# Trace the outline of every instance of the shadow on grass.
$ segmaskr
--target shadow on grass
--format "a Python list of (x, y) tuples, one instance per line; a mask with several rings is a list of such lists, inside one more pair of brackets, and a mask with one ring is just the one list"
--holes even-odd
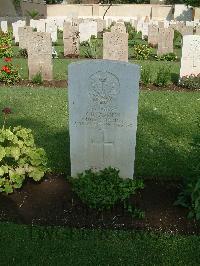
[(13, 127), (20, 125), (24, 127), (32, 129), (35, 140), (36, 145), (45, 149), (46, 152), (48, 157), (48, 164), (52, 171), (56, 173), (58, 173), (63, 172), (70, 176), (70, 147), (69, 132), (67, 129), (52, 131), (43, 123), (37, 121), (33, 119), (13, 119), (11, 116), (9, 119), (9, 125), (7, 126), (15, 126)]
[[(191, 132), (191, 140), (187, 135), (188, 134), (187, 128), (179, 122), (172, 120), (170, 120), (168, 116), (159, 114), (144, 108), (139, 114), (138, 122), (136, 154), (135, 167), (135, 176), (136, 176), (148, 179), (167, 180), (179, 180), (191, 174), (192, 169), (195, 167), (193, 150), (191, 148), (190, 144), (198, 131), (198, 128)], [(183, 140), (186, 136), (188, 140)]]

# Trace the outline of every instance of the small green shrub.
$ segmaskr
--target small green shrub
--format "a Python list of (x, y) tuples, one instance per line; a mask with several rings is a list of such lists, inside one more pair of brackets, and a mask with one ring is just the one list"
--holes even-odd
[(174, 35), (173, 44), (175, 48), (181, 48), (182, 46), (182, 35), (179, 31), (175, 30), (174, 33)]
[(12, 62), (12, 58), (5, 58), (4, 61), (6, 62), (4, 66), (3, 65), (0, 71), (0, 81), (6, 84), (14, 84), (20, 81), (21, 78), (19, 72), (18, 68), (13, 65)]
[(13, 56), (12, 43), (12, 39), (11, 34), (10, 32), (6, 33), (0, 31), (0, 58), (7, 57), (11, 57)]
[(26, 10), (26, 14), (32, 19), (36, 19), (39, 15), (39, 12), (37, 10), (33, 9), (34, 10)]
[(160, 67), (157, 73), (157, 76), (155, 81), (155, 85), (158, 86), (162, 87), (166, 86), (170, 83), (171, 79), (171, 70), (169, 66), (163, 66), (161, 67)]
[(135, 59), (140, 60), (147, 60), (150, 56), (152, 52), (152, 48), (147, 45), (143, 44), (136, 44), (135, 46), (134, 44), (133, 51), (133, 55)]
[(40, 85), (43, 83), (42, 74), (39, 72), (33, 76), (32, 79), (32, 83)]
[(126, 30), (128, 34), (128, 38), (129, 40), (133, 40), (134, 39), (136, 35), (136, 31), (135, 30), (132, 26), (130, 22), (125, 22)]
[(177, 57), (175, 53), (168, 53), (160, 56), (156, 56), (156, 59), (159, 61), (176, 61), (177, 59)]
[(37, 148), (34, 141), (34, 138), (30, 129), (23, 128), (20, 126), (6, 129), (5, 124), (7, 115), (11, 112), (9, 108), (4, 108), (3, 112), (4, 114), (4, 124), (0, 132), (0, 192), (12, 193), (15, 188), (21, 188), (24, 181), (27, 177), (31, 178), (36, 181), (40, 181), (48, 170), (47, 165), (47, 159), (45, 151), (41, 148)]
[(98, 39), (93, 37), (89, 42), (87, 41), (82, 42), (81, 45), (84, 49), (83, 48), (83, 52), (86, 58), (88, 58), (97, 59), (100, 53), (101, 45), (98, 40)]
[[(78, 195), (81, 200), (91, 208), (94, 208), (100, 210), (109, 209), (114, 206), (114, 204), (121, 202), (125, 202), (130, 196), (136, 193), (136, 190), (141, 189), (144, 187), (143, 181), (135, 179), (123, 179), (119, 177), (119, 171), (115, 169), (110, 167), (105, 169), (98, 172), (93, 172), (92, 170), (88, 170), (78, 175), (78, 178), (69, 178), (72, 184), (72, 188), (74, 192)], [(126, 205), (130, 207), (130, 204)]]
[(189, 209), (188, 218), (195, 218), (200, 221), (200, 122), (198, 125), (198, 132), (193, 141), (191, 144), (192, 150), (191, 148), (190, 156), (193, 162), (194, 162), (194, 166), (190, 171), (190, 176), (186, 177), (184, 180), (183, 184), (182, 189), (175, 204), (176, 205), (180, 205)]
[(146, 67), (142, 67), (141, 70), (141, 80), (144, 85), (150, 84), (152, 81), (152, 74), (150, 66), (144, 66)]
[(23, 57), (24, 58), (28, 58), (28, 54), (27, 49), (20, 49), (19, 52), (19, 56)]
[(196, 76), (194, 75), (186, 76), (181, 78), (179, 84), (182, 87), (189, 89), (199, 89), (200, 91), (200, 74)]

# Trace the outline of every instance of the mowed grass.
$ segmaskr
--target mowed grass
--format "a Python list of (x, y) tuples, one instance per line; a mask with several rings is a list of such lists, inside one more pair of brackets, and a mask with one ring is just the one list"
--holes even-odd
[(37, 227), (0, 223), (0, 265), (11, 265), (86, 265), (137, 265), (199, 265), (200, 263), (200, 237), (194, 236), (175, 236), (164, 234), (158, 234), (130, 231), (76, 230), (67, 229), (56, 227)]
[[(144, 178), (161, 179), (159, 180), (179, 179), (188, 175), (194, 165), (193, 163), (190, 144), (198, 131), (197, 123), (200, 113), (200, 92), (173, 92), (141, 91), (139, 99), (139, 108), (137, 138), (135, 169), (135, 176)], [(70, 168), (68, 120), (68, 110), (67, 89), (43, 88), (38, 88), (0, 87), (0, 110), (7, 106), (11, 107), (13, 112), (8, 121), (8, 126), (12, 126), (21, 125), (32, 129), (38, 145), (44, 147), (47, 152), (49, 159), (49, 166), (56, 172), (62, 172), (70, 174)], [(2, 121), (2, 116), (0, 116), (0, 124)]]

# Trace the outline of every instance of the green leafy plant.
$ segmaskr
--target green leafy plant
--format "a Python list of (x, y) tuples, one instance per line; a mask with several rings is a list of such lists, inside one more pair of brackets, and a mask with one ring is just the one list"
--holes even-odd
[(200, 7), (200, 3), (199, 0), (183, 0), (183, 4), (184, 3), (189, 6), (198, 7)]
[(37, 10), (33, 9), (34, 10), (26, 10), (26, 14), (32, 19), (36, 19), (38, 17), (39, 13)]
[(163, 66), (161, 67), (160, 67), (157, 73), (157, 76), (155, 81), (155, 85), (158, 86), (162, 87), (166, 86), (170, 83), (171, 79), (171, 70), (170, 66)]
[(0, 58), (7, 57), (11, 57), (13, 56), (12, 43), (12, 39), (11, 34), (10, 32), (6, 33), (0, 31)]
[(32, 83), (40, 85), (43, 83), (42, 75), (41, 72), (39, 72), (33, 76), (32, 79)]
[(126, 30), (128, 34), (128, 38), (129, 40), (133, 40), (134, 39), (136, 35), (136, 31), (135, 30), (132, 26), (130, 22), (125, 22)]
[(185, 76), (180, 79), (179, 85), (184, 88), (191, 89), (199, 89), (200, 91), (200, 73), (199, 75), (195, 75)]
[(0, 192), (12, 193), (15, 188), (21, 188), (24, 181), (27, 177), (32, 179), (36, 181), (40, 181), (44, 176), (48, 169), (47, 166), (47, 159), (45, 151), (41, 148), (37, 148), (34, 141), (34, 138), (30, 129), (23, 128), (20, 126), (12, 128), (14, 129), (4, 127), (7, 125), (6, 124), (7, 117), (11, 112), (10, 108), (4, 108), (2, 111), (4, 115), (4, 120), (2, 129), (0, 129)]
[(119, 171), (110, 167), (105, 169), (98, 172), (93, 172), (92, 170), (88, 170), (78, 175), (78, 178), (69, 178), (72, 184), (72, 188), (74, 192), (78, 195), (81, 200), (91, 208), (94, 208), (100, 210), (109, 209), (114, 206), (114, 204), (121, 202), (125, 202), (131, 195), (135, 194), (138, 189), (143, 189), (144, 185), (142, 180), (133, 179), (123, 179), (119, 177)]
[(156, 56), (156, 59), (159, 61), (176, 61), (177, 59), (177, 57), (175, 53), (168, 53), (160, 56)]
[(183, 38), (181, 33), (179, 31), (175, 30), (174, 33), (174, 35), (173, 44), (175, 48), (181, 48), (182, 46), (182, 38)]
[(144, 85), (150, 84), (152, 81), (152, 74), (150, 66), (145, 66), (141, 68), (141, 80)]
[(88, 58), (97, 59), (99, 54), (100, 54), (101, 45), (98, 40), (98, 39), (93, 37), (89, 42), (87, 41), (81, 43), (81, 45), (84, 49), (83, 48), (83, 52), (86, 58)]
[(184, 178), (182, 189), (175, 204), (176, 205), (180, 205), (189, 209), (188, 218), (195, 218), (200, 221), (200, 122), (198, 125), (198, 132), (193, 141), (191, 144), (191, 148), (190, 156), (192, 160), (194, 163), (192, 169), (190, 169), (190, 176)]
[(150, 56), (152, 52), (152, 48), (147, 45), (143, 44), (135, 44), (133, 48), (133, 55), (135, 59), (140, 60), (147, 60)]
[(19, 72), (18, 68), (13, 65), (12, 62), (12, 58), (5, 58), (4, 61), (6, 62), (4, 66), (3, 65), (0, 71), (0, 81), (5, 83), (6, 84), (14, 84), (20, 81), (21, 78)]

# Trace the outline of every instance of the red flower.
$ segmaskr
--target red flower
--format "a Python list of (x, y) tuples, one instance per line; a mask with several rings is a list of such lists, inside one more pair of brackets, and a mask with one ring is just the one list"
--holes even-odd
[(1, 70), (4, 71), (8, 70), (7, 69), (6, 65), (5, 67), (4, 65)]
[(10, 114), (11, 114), (11, 108), (7, 107), (2, 110), (2, 111), (5, 115)]
[(11, 62), (12, 60), (12, 58), (10, 57), (8, 57), (3, 60), (6, 62)]
[(7, 73), (10, 73), (11, 72), (8, 66), (3, 66), (1, 70)]

